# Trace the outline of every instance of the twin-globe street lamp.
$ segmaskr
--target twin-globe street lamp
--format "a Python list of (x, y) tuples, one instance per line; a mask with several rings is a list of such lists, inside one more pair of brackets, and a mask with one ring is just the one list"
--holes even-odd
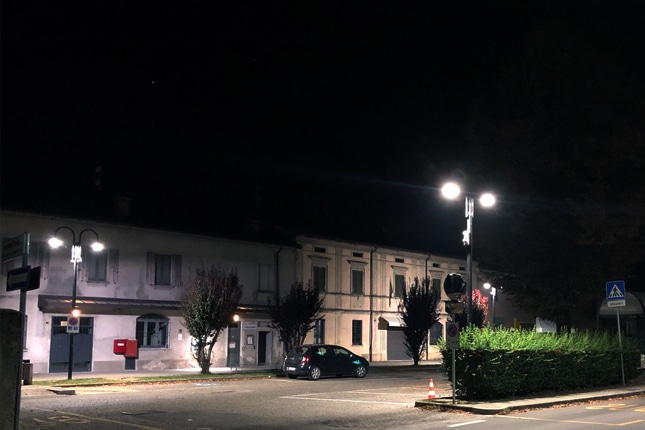
[[(93, 251), (98, 252), (104, 250), (104, 245), (99, 242), (98, 234), (92, 229), (87, 228), (82, 230), (78, 236), (78, 242), (75, 232), (70, 227), (62, 226), (56, 229), (53, 236), (48, 242), (50, 246), (55, 249), (63, 245), (65, 243), (58, 237), (58, 233), (62, 230), (66, 230), (70, 232), (72, 236), (71, 261), (73, 264), (74, 273), (71, 306), (71, 315), (78, 318), (80, 314), (80, 310), (76, 308), (77, 283), (78, 263), (82, 262), (81, 254), (82, 248), (82, 238), (85, 233), (90, 232), (95, 235), (96, 240), (90, 245)], [(69, 337), (68, 379), (72, 380), (73, 358), (74, 353), (73, 349), (74, 333), (68, 331)]]
[[(466, 301), (467, 325), (472, 324), (472, 265), (473, 243), (473, 230), (474, 208), (475, 204), (473, 195), (465, 194), (465, 216), (467, 225), (465, 231), (463, 231), (463, 244), (470, 247), (467, 257), (467, 282)], [(461, 194), (461, 188), (456, 182), (448, 182), (443, 185), (441, 191), (443, 196), (448, 199), (457, 199)], [(490, 207), (494, 205), (496, 200), (492, 193), (486, 192), (479, 195), (479, 202), (484, 207)]]

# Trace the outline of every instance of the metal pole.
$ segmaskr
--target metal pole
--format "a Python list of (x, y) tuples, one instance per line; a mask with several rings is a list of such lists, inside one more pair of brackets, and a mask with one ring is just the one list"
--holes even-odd
[(618, 335), (620, 352), (621, 362), (621, 368), (622, 382), (625, 387), (625, 379), (624, 366), (623, 351), (622, 344), (621, 329), (619, 312), (618, 308), (616, 308), (616, 312), (618, 328)]
[(456, 362), (455, 356), (456, 354), (456, 349), (452, 347), (452, 403), (455, 404), (456, 380), (456, 368), (455, 370)]
[(473, 229), (474, 207), (474, 202), (472, 197), (466, 197), (465, 208), (467, 223), (466, 235), (468, 236), (469, 250), (467, 257), (467, 293), (466, 302), (467, 322), (467, 326), (470, 326), (472, 322), (472, 277), (473, 273), (472, 268), (473, 240)]
[[(19, 345), (19, 365), (17, 377), (16, 394), (14, 405), (15, 405), (14, 418), (14, 430), (19, 430), (21, 399), (21, 392), (23, 376), (23, 359), (25, 334), (26, 304), (26, 291), (21, 289), (20, 293), (19, 310), (21, 321), (20, 320), (21, 327)], [(30, 240), (30, 233), (24, 232), (23, 236), (22, 268), (29, 266)]]
[[(68, 367), (68, 375), (67, 379), (70, 380), (72, 379), (73, 368), (74, 350), (74, 333), (68, 333), (69, 337), (69, 344)], [(72, 295), (72, 299), (70, 316), (76, 307), (77, 283), (77, 278), (78, 266), (76, 261), (74, 258), (73, 262), (74, 270), (74, 277)]]

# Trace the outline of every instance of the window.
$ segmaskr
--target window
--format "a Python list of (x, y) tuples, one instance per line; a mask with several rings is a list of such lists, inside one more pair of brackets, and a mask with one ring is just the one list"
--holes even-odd
[(161, 315), (149, 314), (137, 318), (136, 325), (136, 337), (138, 342), (138, 346), (142, 348), (168, 348), (168, 329), (169, 323), (167, 318)]
[(395, 260), (396, 263), (404, 263), (404, 259), (402, 258), (396, 257)]
[(320, 247), (314, 247), (314, 252), (321, 253), (326, 253), (326, 248)]
[(326, 291), (327, 267), (319, 265), (313, 265), (312, 269), (313, 281), (313, 285), (321, 291)]
[(111, 249), (102, 251), (97, 253), (90, 248), (84, 246), (82, 249), (82, 268), (83, 280), (87, 282), (106, 283), (110, 281), (109, 277), (115, 284), (118, 278), (119, 254), (119, 249)]
[(363, 257), (363, 253), (362, 252), (358, 252), (354, 251), (352, 255), (355, 257), (359, 257), (361, 258)]
[(395, 274), (394, 277), (394, 297), (402, 297), (402, 291), (404, 287), (405, 283), (405, 276), (401, 274)]
[(351, 293), (353, 294), (360, 295), (364, 293), (364, 273), (363, 269), (351, 269)]
[(352, 345), (362, 345), (362, 321), (360, 320), (352, 320)]
[(318, 344), (322, 344), (325, 343), (325, 321), (324, 319), (320, 319), (315, 322), (314, 329), (314, 343)]
[(171, 265), (171, 255), (155, 255), (155, 285), (170, 285)]
[(150, 252), (148, 255), (148, 260), (147, 281), (149, 285), (168, 286), (178, 287), (181, 283), (181, 255), (171, 255), (159, 254)]
[(107, 251), (95, 252), (88, 246), (83, 246), (82, 251), (82, 256), (84, 268), (86, 272), (86, 281), (107, 282), (107, 275), (108, 253)]

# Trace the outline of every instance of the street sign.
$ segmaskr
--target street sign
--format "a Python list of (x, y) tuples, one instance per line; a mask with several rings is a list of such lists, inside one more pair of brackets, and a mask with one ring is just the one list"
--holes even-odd
[(12, 238), (7, 238), (3, 240), (2, 254), (2, 258), (3, 262), (14, 258), (19, 257), (27, 253), (26, 249), (26, 245), (28, 240), (26, 239), (27, 235), (23, 234)]
[(33, 269), (29, 266), (9, 270), (7, 273), (7, 292), (18, 290), (25, 291), (33, 290), (39, 288), (41, 269), (40, 265)]
[(79, 333), (80, 331), (80, 322), (78, 317), (72, 316), (68, 316), (67, 321), (67, 333)]
[(626, 296), (625, 285), (624, 281), (620, 280), (621, 281), (611, 281), (606, 283), (606, 294), (608, 307), (617, 307), (626, 306)]
[(448, 322), (446, 328), (446, 349), (459, 349), (459, 324), (456, 322)]
[(7, 292), (12, 291), (18, 290), (22, 290), (28, 288), (29, 284), (30, 276), (30, 266), (13, 269), (7, 272)]

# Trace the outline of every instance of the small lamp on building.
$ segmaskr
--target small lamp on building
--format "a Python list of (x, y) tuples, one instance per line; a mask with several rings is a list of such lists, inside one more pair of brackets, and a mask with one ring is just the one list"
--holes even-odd
[(491, 285), (491, 284), (487, 282), (483, 284), (483, 285), (486, 290), (489, 290), (489, 292), (492, 302), (492, 318), (491, 320), (493, 329), (495, 329), (495, 310), (496, 292), (496, 288)]

